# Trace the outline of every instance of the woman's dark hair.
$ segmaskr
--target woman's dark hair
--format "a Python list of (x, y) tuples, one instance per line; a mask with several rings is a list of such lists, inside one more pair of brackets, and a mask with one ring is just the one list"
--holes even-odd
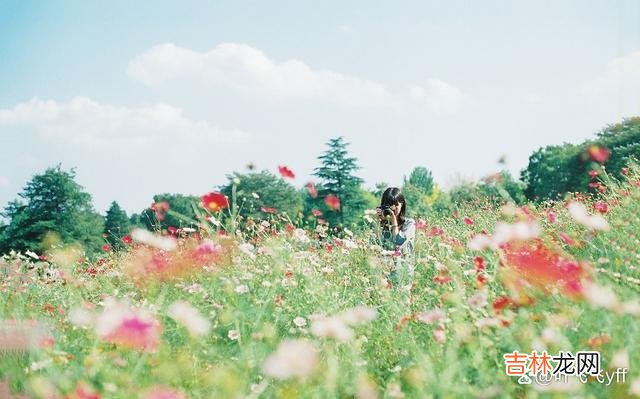
[(399, 188), (395, 187), (388, 187), (384, 192), (381, 199), (381, 207), (386, 206), (390, 206), (398, 204), (401, 204), (401, 209), (397, 219), (398, 219), (398, 226), (402, 226), (404, 224), (405, 220), (406, 205), (405, 198)]

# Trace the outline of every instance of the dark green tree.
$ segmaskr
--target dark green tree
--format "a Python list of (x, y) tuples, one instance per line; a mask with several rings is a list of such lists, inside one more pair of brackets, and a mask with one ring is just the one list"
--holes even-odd
[(5, 207), (3, 215), (9, 222), (0, 235), (0, 252), (4, 253), (11, 249), (23, 251), (28, 250), (39, 251), (43, 250), (42, 244), (45, 234), (55, 232), (63, 243), (78, 243), (89, 253), (94, 253), (98, 251), (104, 241), (102, 240), (103, 222), (102, 217), (93, 210), (90, 194), (86, 193), (81, 185), (75, 182), (75, 170), (65, 171), (59, 166), (47, 169), (44, 173), (36, 175), (25, 186), (18, 200), (12, 201)]
[(235, 205), (240, 216), (246, 218), (263, 219), (271, 212), (286, 213), (293, 222), (303, 210), (303, 201), (301, 195), (290, 183), (268, 171), (263, 171), (243, 174), (236, 172), (227, 176), (229, 183), (220, 187), (220, 191), (228, 197), (233, 207), (233, 188), (235, 179)]
[(428, 196), (432, 193), (434, 186), (434, 180), (431, 171), (425, 167), (419, 166), (413, 169), (408, 179), (405, 179), (405, 183), (408, 183), (419, 189), (423, 194)]
[[(625, 119), (620, 123), (608, 126), (599, 132), (594, 140), (588, 140), (580, 144), (567, 144), (549, 146), (539, 149), (530, 156), (528, 165), (521, 173), (521, 179), (526, 185), (525, 194), (527, 198), (534, 200), (543, 200), (560, 198), (569, 192), (586, 192), (590, 190), (589, 184), (593, 179), (587, 174), (592, 169), (597, 171), (601, 176), (606, 172), (610, 177), (621, 178), (623, 168), (628, 165), (631, 160), (640, 159), (640, 117)], [(600, 164), (591, 159), (587, 150), (594, 145), (606, 148), (611, 153), (606, 162)]]
[(157, 209), (163, 209), (162, 204), (167, 203), (169, 212), (159, 211), (155, 211), (149, 207), (141, 212), (139, 219), (146, 229), (153, 230), (159, 229), (164, 231), (170, 227), (180, 228), (187, 227), (195, 227), (196, 214), (193, 206), (197, 206), (201, 199), (196, 196), (164, 193), (165, 194), (158, 194), (153, 196), (153, 203), (157, 205)]
[(104, 233), (108, 242), (114, 248), (119, 249), (123, 247), (122, 238), (130, 233), (132, 226), (126, 213), (119, 205), (116, 201), (113, 201), (105, 216), (104, 229)]
[[(315, 206), (324, 212), (326, 220), (333, 226), (338, 225), (353, 227), (361, 223), (363, 211), (368, 208), (368, 201), (360, 187), (363, 180), (355, 175), (356, 171), (360, 169), (357, 165), (357, 159), (348, 155), (347, 147), (350, 143), (346, 143), (343, 136), (329, 140), (327, 144), (328, 150), (318, 157), (322, 165), (314, 170), (314, 175), (320, 179), (318, 187), (318, 197), (312, 201)], [(323, 201), (329, 195), (334, 195), (340, 199), (340, 208), (336, 211), (330, 210)]]

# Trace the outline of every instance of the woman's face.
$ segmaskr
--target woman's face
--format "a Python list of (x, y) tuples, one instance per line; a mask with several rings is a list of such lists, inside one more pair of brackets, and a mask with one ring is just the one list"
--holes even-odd
[(402, 208), (402, 204), (401, 203), (397, 203), (393, 205), (391, 205), (391, 208), (394, 213), (396, 217), (398, 217), (400, 213)]

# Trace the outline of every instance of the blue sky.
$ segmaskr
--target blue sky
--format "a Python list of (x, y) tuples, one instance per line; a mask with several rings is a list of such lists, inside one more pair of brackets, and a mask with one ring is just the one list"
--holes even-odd
[(243, 170), (248, 162), (275, 172), (278, 164), (286, 164), (298, 174), (294, 184), (301, 187), (309, 178), (328, 138), (345, 135), (362, 168), (359, 174), (369, 187), (380, 181), (398, 186), (415, 165), (431, 168), (439, 184), (448, 187), (462, 177), (477, 178), (498, 170), (497, 159), (506, 154), (509, 169), (515, 174), (526, 165), (528, 156), (542, 145), (584, 141), (602, 128), (627, 116), (640, 115), (640, 3), (636, 1), (548, 1), (526, 2), (410, 1), (393, 3), (364, 1), (264, 2), (155, 1), (151, 2), (3, 1), (0, 7), (0, 200), (2, 206), (17, 195), (31, 175), (57, 163), (77, 169), (77, 179), (93, 196), (96, 209), (103, 212), (114, 199), (130, 212), (143, 210), (156, 192), (205, 193), (225, 182), (225, 174)]

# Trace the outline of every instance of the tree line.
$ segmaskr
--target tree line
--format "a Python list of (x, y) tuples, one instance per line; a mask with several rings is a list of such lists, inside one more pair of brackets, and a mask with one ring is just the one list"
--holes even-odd
[[(104, 217), (94, 210), (91, 196), (75, 180), (75, 169), (65, 170), (59, 165), (34, 176), (26, 185), (16, 200), (9, 202), (0, 214), (4, 220), (0, 222), (0, 253), (29, 250), (39, 252), (56, 243), (79, 243), (90, 256), (104, 250), (117, 250), (125, 245), (132, 227), (169, 231), (187, 227), (197, 227), (199, 196), (166, 193), (155, 195), (151, 206), (129, 216), (114, 200)], [(504, 169), (477, 182), (462, 183), (445, 192), (440, 189), (428, 168), (423, 166), (415, 167), (403, 180), (402, 189), (411, 215), (427, 217), (434, 213), (452, 213), (463, 204), (479, 201), (493, 206), (508, 202), (521, 204), (528, 200), (541, 201), (560, 198), (570, 192), (596, 192), (602, 189), (599, 179), (604, 176), (620, 179), (629, 161), (640, 158), (640, 116), (608, 126), (596, 134), (596, 138), (577, 144), (550, 145), (535, 151), (518, 179)], [(298, 189), (286, 180), (294, 174), (283, 167), (279, 176), (267, 170), (257, 171), (250, 167), (244, 172), (233, 172), (227, 176), (227, 182), (218, 188), (230, 201), (229, 210), (221, 215), (222, 219), (231, 215), (241, 223), (248, 224), (268, 218), (283, 220), (294, 226), (313, 226), (320, 223), (332, 227), (360, 228), (364, 226), (363, 212), (379, 204), (380, 197), (387, 184), (380, 182), (371, 190), (363, 189), (363, 180), (357, 176), (357, 159), (349, 155), (347, 143), (342, 136), (328, 141), (326, 150), (318, 157), (319, 165), (314, 171), (315, 180)]]

